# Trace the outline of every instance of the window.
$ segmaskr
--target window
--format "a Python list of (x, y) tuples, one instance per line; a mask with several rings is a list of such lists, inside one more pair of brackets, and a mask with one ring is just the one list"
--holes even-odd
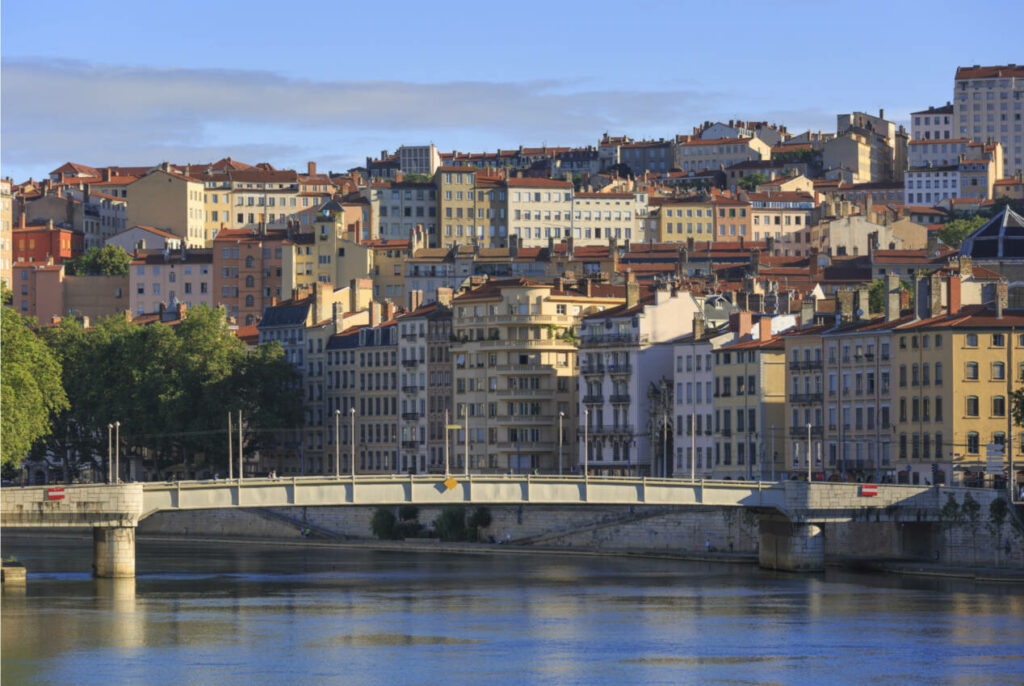
[(1005, 364), (1002, 362), (993, 362), (992, 365), (992, 380), (1001, 380), (1005, 379)]
[(976, 432), (968, 432), (967, 437), (967, 452), (973, 454), (977, 454), (979, 451), (979, 434)]
[(965, 375), (966, 379), (971, 380), (978, 380), (978, 364), (975, 362), (967, 362)]
[(1005, 396), (995, 396), (992, 400), (992, 415), (995, 417), (1005, 417), (1006, 409)]
[(976, 347), (978, 343), (978, 338), (976, 334), (967, 334), (965, 337), (965, 345), (968, 347)]
[(978, 417), (978, 396), (967, 396), (965, 406), (965, 415), (971, 417)]
[(992, 334), (992, 347), (1005, 347), (1005, 334), (1000, 333)]

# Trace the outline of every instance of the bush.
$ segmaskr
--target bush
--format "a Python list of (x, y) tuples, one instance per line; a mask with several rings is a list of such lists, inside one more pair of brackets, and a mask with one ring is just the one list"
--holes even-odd
[(492, 518), (488, 508), (484, 507), (475, 508), (468, 521), (468, 525), (473, 531), (468, 533), (473, 533), (478, 529), (489, 527), (492, 521)]
[(434, 526), (439, 538), (443, 541), (461, 541), (466, 539), (466, 512), (464, 507), (457, 506), (445, 508), (434, 522)]
[(386, 508), (377, 508), (374, 513), (371, 523), (371, 530), (378, 539), (383, 540), (394, 540), (399, 538), (399, 534), (396, 517), (390, 509)]
[(401, 505), (398, 510), (398, 518), (404, 522), (407, 521), (413, 521), (418, 520), (419, 511), (417, 507), (412, 505)]

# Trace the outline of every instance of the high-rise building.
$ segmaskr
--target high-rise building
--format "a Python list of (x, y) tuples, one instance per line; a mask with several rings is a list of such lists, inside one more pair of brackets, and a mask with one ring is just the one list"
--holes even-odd
[(956, 136), (962, 138), (969, 138), (978, 142), (998, 141), (1002, 144), (1004, 156), (1003, 167), (999, 172), (1001, 178), (1011, 177), (1024, 168), (1024, 65), (1009, 64), (1002, 66), (986, 66), (976, 65), (958, 68), (955, 77), (953, 104)]

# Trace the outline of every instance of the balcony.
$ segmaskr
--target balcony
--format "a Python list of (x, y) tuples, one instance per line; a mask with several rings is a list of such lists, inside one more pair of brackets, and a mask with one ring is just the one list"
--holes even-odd
[(614, 394), (609, 397), (611, 403), (615, 404), (617, 403), (622, 404), (630, 402), (630, 394)]
[(543, 389), (530, 389), (508, 388), (495, 391), (497, 396), (504, 397), (525, 397), (529, 398), (538, 397), (542, 398), (552, 395), (554, 391)]
[[(804, 426), (794, 426), (789, 428), (789, 436), (792, 438), (802, 438), (806, 439), (807, 435), (807, 428), (805, 424)], [(812, 438), (819, 438), (823, 436), (824, 432), (824, 428), (820, 425), (814, 426), (812, 424), (811, 433)]]
[(605, 367), (600, 364), (580, 364), (580, 373), (586, 375), (602, 375), (605, 371)]
[(792, 403), (818, 403), (822, 401), (823, 393), (794, 393), (789, 395), (789, 401)]
[(415, 341), (418, 337), (417, 333), (406, 333), (401, 335), (401, 339), (409, 341)]
[(415, 359), (404, 359), (401, 363), (403, 367), (410, 368), (414, 368), (419, 365), (419, 361)]
[(823, 365), (822, 360), (798, 360), (790, 362), (790, 371), (804, 371), (821, 370)]
[(421, 417), (420, 413), (416, 412), (406, 412), (402, 414), (402, 419), (408, 421), (416, 421)]
[(633, 435), (633, 427), (630, 425), (613, 425), (609, 426), (601, 426), (589, 427), (587, 430), (590, 435), (598, 436), (613, 435)]
[(722, 428), (718, 430), (718, 434), (721, 436), (726, 437), (731, 437), (732, 435), (732, 429), (730, 428)]
[(402, 392), (408, 394), (416, 394), (423, 390), (423, 387), (416, 385), (403, 385), (402, 388)]
[(613, 364), (608, 366), (608, 371), (612, 374), (631, 374), (633, 370), (632, 365), (628, 364)]
[(403, 449), (414, 450), (418, 449), (422, 444), (422, 442), (417, 440), (403, 440), (401, 444)]
[(552, 422), (552, 418), (544, 415), (511, 415), (499, 418), (500, 423), (525, 424), (530, 424), (543, 423), (549, 426)]
[(589, 334), (583, 337), (580, 341), (581, 346), (625, 345), (635, 345), (643, 342), (647, 342), (648, 337), (633, 333), (619, 334), (621, 333), (610, 333), (608, 334)]
[(604, 395), (587, 395), (583, 397), (582, 403), (587, 404), (604, 404)]

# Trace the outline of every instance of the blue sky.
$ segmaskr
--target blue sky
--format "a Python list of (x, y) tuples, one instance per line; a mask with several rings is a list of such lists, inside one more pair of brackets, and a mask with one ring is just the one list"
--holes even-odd
[(884, 108), (888, 117), (904, 122), (911, 111), (950, 100), (957, 65), (1024, 63), (1019, 33), (1024, 14), (1020, 0), (963, 2), (670, 2), (360, 3), (334, 2), (78, 2), (6, 0), (0, 8), (0, 173), (19, 180), (41, 176), (68, 160), (94, 165), (208, 161), (226, 156), (296, 168), (311, 159), (338, 172), (402, 144), (436, 143), (442, 150), (476, 151), (527, 145), (581, 145), (594, 144), (604, 130), (644, 138), (686, 133), (699, 121), (737, 118), (779, 121), (794, 131), (835, 128), (835, 113)]

